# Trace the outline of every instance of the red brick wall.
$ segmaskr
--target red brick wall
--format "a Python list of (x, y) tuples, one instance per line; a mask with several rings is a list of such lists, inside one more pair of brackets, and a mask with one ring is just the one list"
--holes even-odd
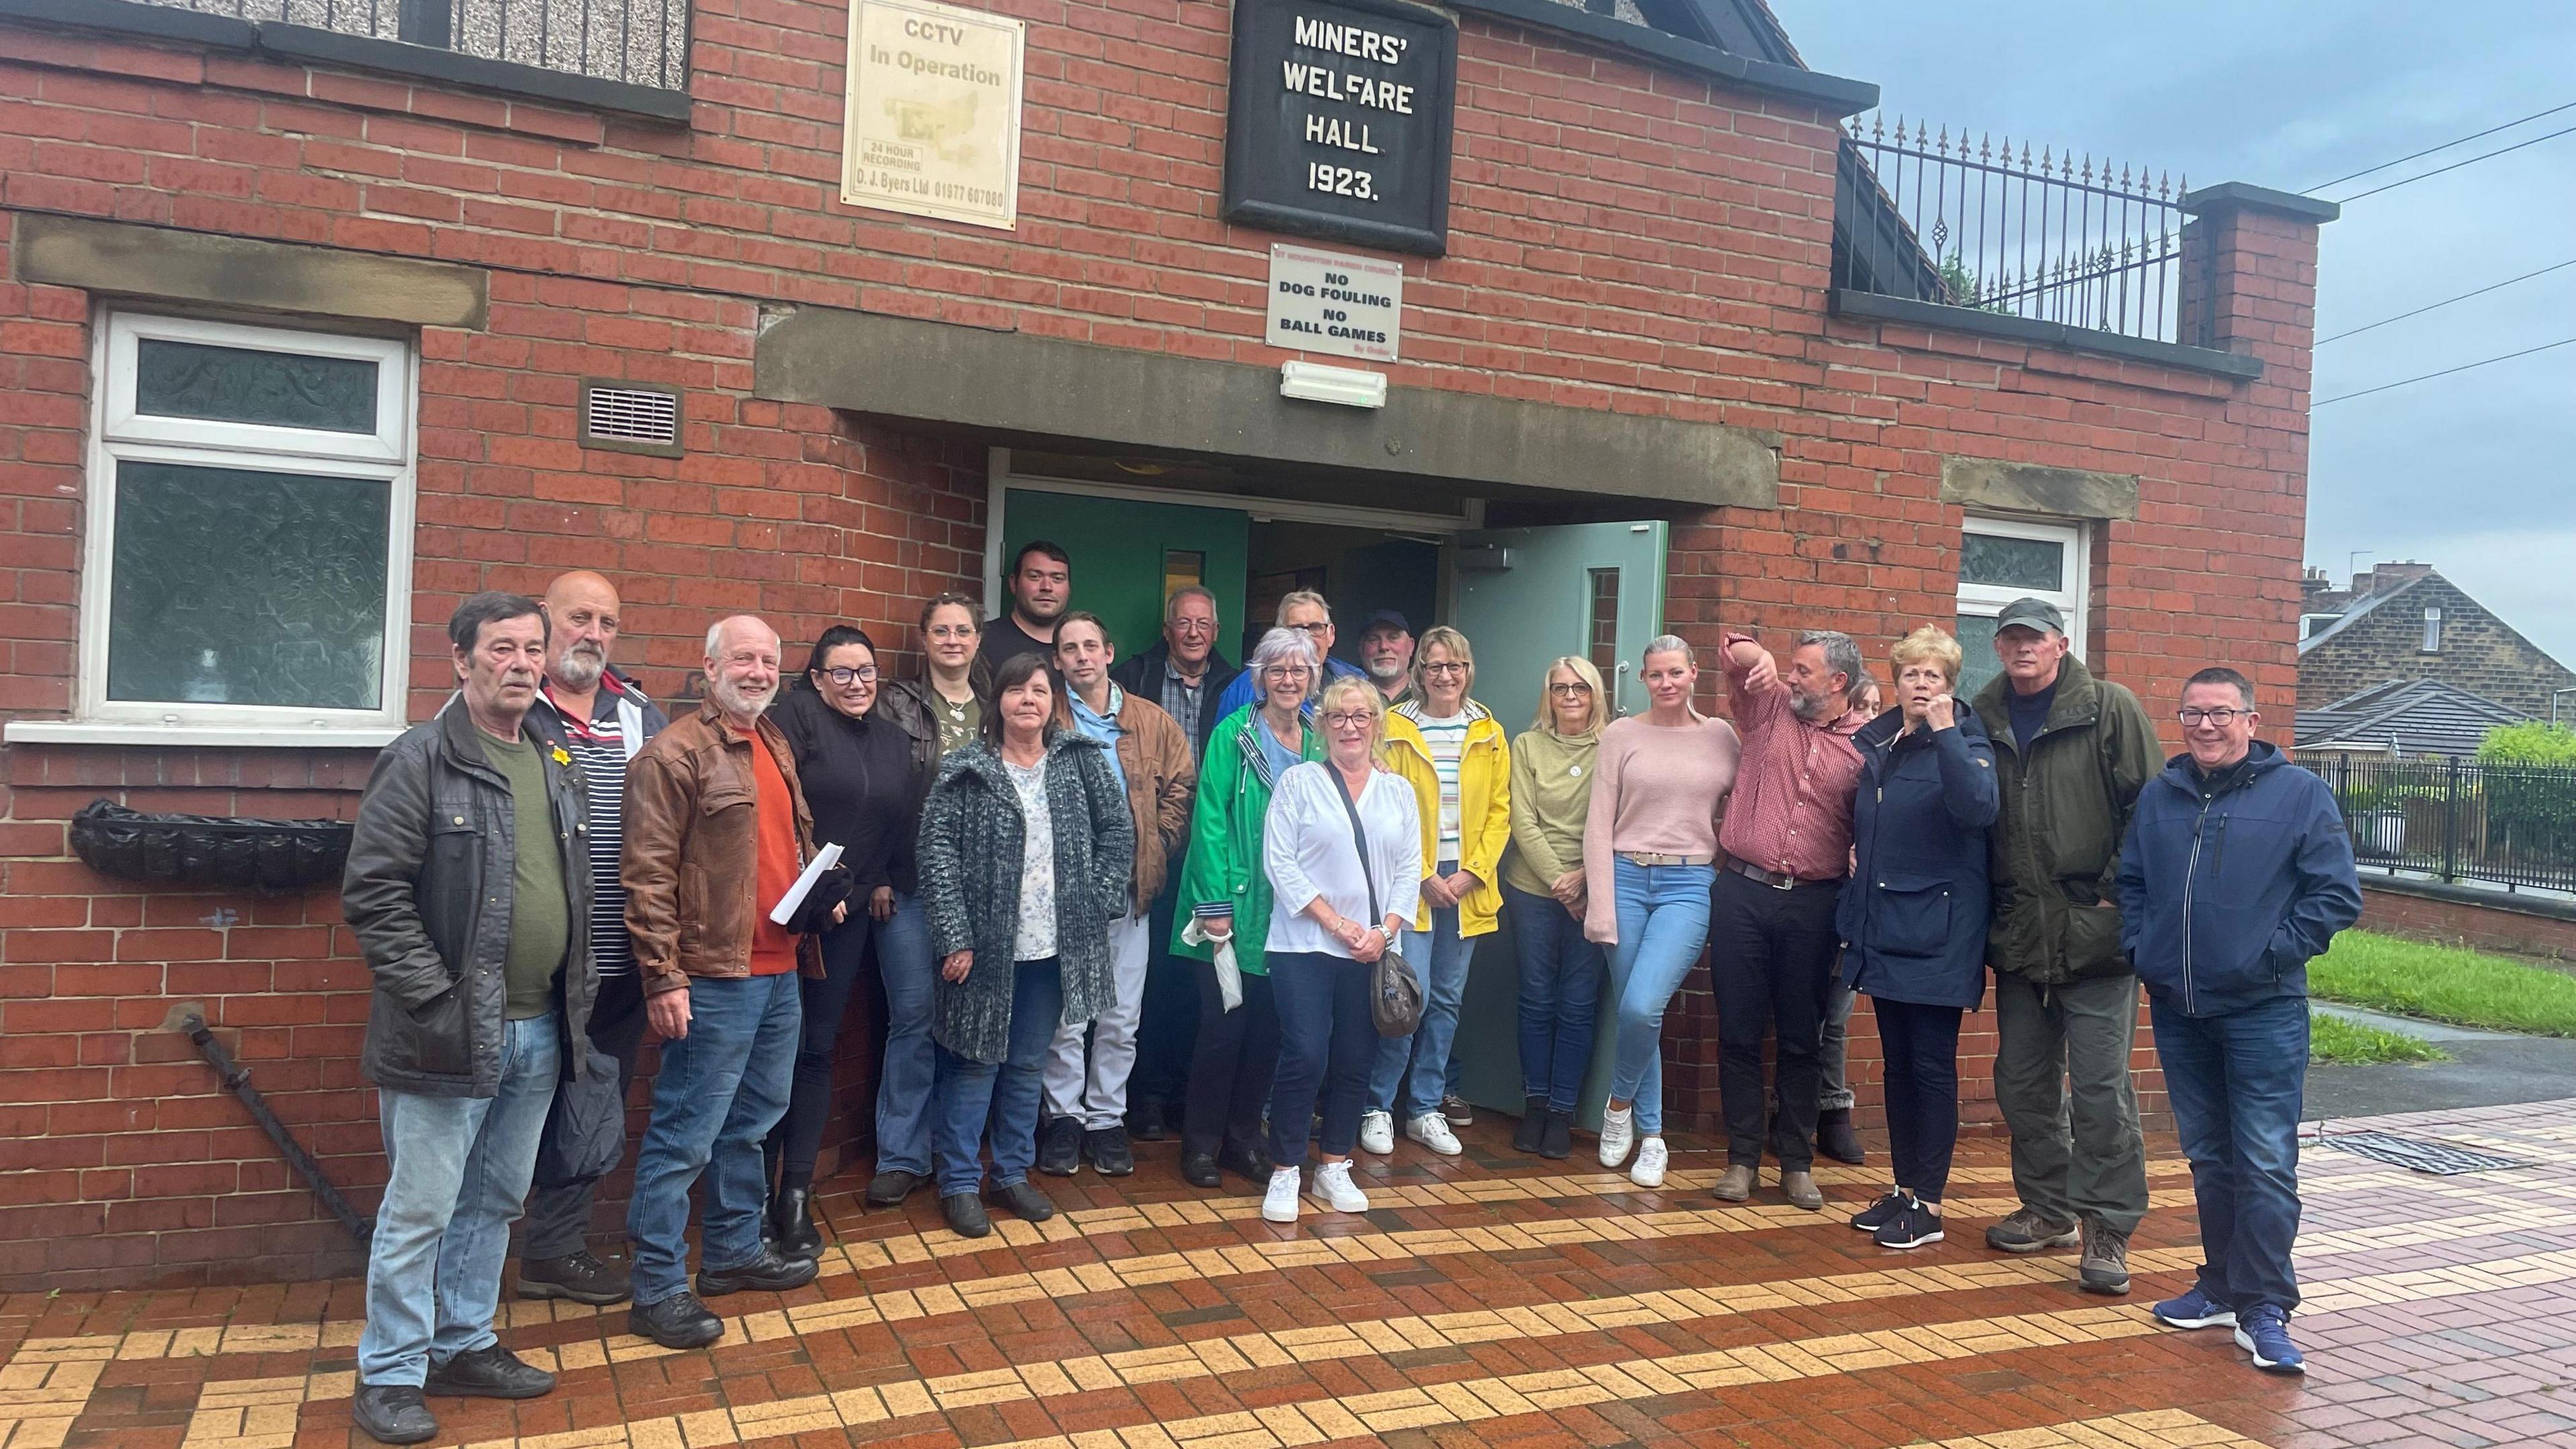
[[(662, 127), (170, 46), (0, 24), (0, 262), (14, 212), (49, 211), (460, 262), (491, 270), (489, 327), (424, 331), (412, 712), (424, 716), (450, 688), (439, 621), (478, 587), (535, 588), (565, 566), (603, 568), (625, 587), (630, 638), (620, 653), (657, 695), (676, 690), (713, 615), (757, 610), (796, 642), (838, 617), (906, 641), (919, 597), (979, 572), (984, 440), (931, 437), (750, 398), (749, 361), (762, 304), (848, 306), (1194, 356), (1277, 363), (1259, 339), (1267, 236), (1217, 221), (1227, 7), (1164, 0), (1000, 6), (1031, 19), (1021, 227), (1010, 235), (842, 208), (834, 186), (844, 10), (834, 4), (701, 2), (690, 127)], [(1674, 528), (1670, 624), (1708, 646), (1722, 625), (1844, 627), (1872, 650), (1951, 609), (1961, 511), (1937, 501), (1944, 454), (2141, 474), (2142, 516), (2100, 530), (2090, 658), (2160, 708), (2207, 657), (2246, 666), (2285, 718), (2293, 682), (2313, 231), (2255, 216), (2203, 233), (2220, 261), (2220, 337), (2270, 365), (2261, 383), (1825, 315), (1834, 143), (1831, 117), (1586, 50), (1563, 37), (1469, 18), (1462, 34), (1449, 257), (1407, 260), (1407, 348), (1394, 382), (1773, 430), (1782, 436), (1780, 508), (1716, 510)], [(352, 1060), (365, 994), (331, 895), (258, 900), (141, 893), (67, 860), (61, 820), (96, 793), (152, 808), (347, 815), (363, 765), (338, 754), (9, 747), (0, 849), (0, 1181), (0, 1286), (296, 1274), (346, 1265), (266, 1146), (161, 1023), (178, 1001), (202, 1001), (286, 1117), (364, 1203), (380, 1173), (370, 1099)], [(57, 715), (70, 704), (92, 298), (0, 275), (0, 710)], [(683, 386), (688, 456), (670, 461), (575, 447), (577, 381), (595, 375)], [(1715, 1118), (1709, 998), (1695, 982), (1676, 1013), (1675, 1112)], [(1864, 1014), (1853, 1075), (1875, 1082)]]
[(2363, 886), (2364, 913), (2359, 924), (2362, 928), (2444, 945), (2560, 960), (2576, 960), (2576, 921), (2509, 907), (2433, 898), (2422, 894), (2374, 886), (2366, 877)]

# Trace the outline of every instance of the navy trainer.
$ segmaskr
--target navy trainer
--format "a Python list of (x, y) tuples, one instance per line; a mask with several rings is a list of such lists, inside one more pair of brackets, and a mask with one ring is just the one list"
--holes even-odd
[(2180, 1296), (2155, 1304), (2151, 1311), (2154, 1317), (2169, 1326), (2189, 1330), (2218, 1326), (2235, 1327), (2238, 1321), (2235, 1311), (2210, 1297), (2197, 1284)]
[(2265, 1372), (2284, 1375), (2304, 1375), (2304, 1355), (2290, 1339), (2287, 1329), (2287, 1313), (2276, 1304), (2260, 1304), (2242, 1314), (2233, 1336), (2237, 1344), (2250, 1352), (2254, 1367)]

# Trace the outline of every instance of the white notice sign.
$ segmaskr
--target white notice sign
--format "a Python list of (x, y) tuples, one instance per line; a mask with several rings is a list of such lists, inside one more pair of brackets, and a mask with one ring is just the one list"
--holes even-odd
[(923, 0), (853, 0), (849, 34), (842, 191), (844, 203), (1005, 229), (1015, 227), (1025, 33), (1025, 21)]
[(1283, 243), (1271, 247), (1266, 337), (1273, 346), (1381, 362), (1398, 361), (1403, 270), (1398, 262), (1327, 252)]

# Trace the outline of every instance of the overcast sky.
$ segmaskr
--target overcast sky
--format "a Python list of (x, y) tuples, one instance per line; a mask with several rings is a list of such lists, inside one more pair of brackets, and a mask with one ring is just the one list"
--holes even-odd
[[(2438, 6), (2382, 0), (2305, 3), (2178, 0), (2157, 7), (2008, 0), (1945, 8), (1874, 0), (1771, 0), (1810, 67), (1879, 84), (1886, 111), (2186, 171), (2195, 186), (2237, 180), (2294, 191), (2576, 99), (2576, 3), (2467, 0)], [(2576, 345), (2322, 408), (2315, 410), (2306, 560), (2343, 575), (2351, 557), (2426, 560), (2567, 664), (2576, 659)], [(2576, 257), (2576, 134), (2352, 203), (2322, 234), (2318, 335), (2326, 336)], [(2320, 400), (2576, 335), (2576, 266), (2319, 348), (2315, 396)], [(2332, 199), (2576, 124), (2574, 109), (2322, 192)]]

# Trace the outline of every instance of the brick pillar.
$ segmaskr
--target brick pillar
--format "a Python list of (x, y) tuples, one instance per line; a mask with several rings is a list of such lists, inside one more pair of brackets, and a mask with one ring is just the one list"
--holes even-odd
[(2319, 226), (2338, 217), (2338, 204), (2242, 183), (2226, 183), (2186, 193), (2181, 204), (2195, 218), (2184, 230), (2180, 325), (2183, 342), (2260, 358), (2267, 367), (2247, 400), (2257, 406), (2293, 408), (2304, 414), (2309, 389)]

